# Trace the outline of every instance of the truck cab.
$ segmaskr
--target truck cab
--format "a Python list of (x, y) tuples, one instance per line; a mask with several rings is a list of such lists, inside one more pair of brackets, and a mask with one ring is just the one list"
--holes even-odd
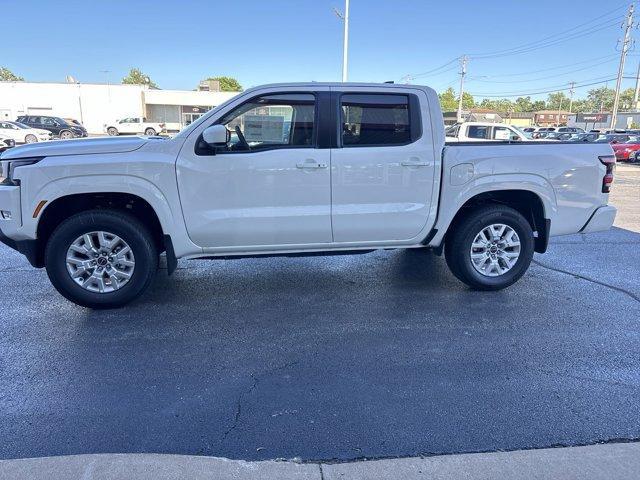
[(448, 142), (504, 141), (529, 141), (530, 139), (520, 130), (510, 125), (486, 122), (463, 122), (452, 125), (445, 130), (446, 140)]

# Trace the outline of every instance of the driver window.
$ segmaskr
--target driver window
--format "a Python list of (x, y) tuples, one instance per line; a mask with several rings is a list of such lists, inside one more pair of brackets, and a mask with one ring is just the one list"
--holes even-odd
[(313, 147), (314, 143), (315, 119), (315, 97), (311, 94), (281, 94), (277, 95), (267, 95), (255, 98), (244, 104), (223, 117), (220, 121), (231, 133), (229, 142), (226, 147), (221, 147), (217, 151), (247, 151), (262, 150), (270, 148), (295, 148)]

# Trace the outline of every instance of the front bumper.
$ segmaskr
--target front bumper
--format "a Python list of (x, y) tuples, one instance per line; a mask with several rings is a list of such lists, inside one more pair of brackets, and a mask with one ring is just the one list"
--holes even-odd
[(2, 218), (5, 216), (0, 214), (0, 243), (2, 243), (26, 256), (31, 265), (41, 267), (43, 262), (39, 254), (38, 241), (32, 238), (28, 238), (22, 231), (22, 223), (20, 193), (20, 188), (15, 186), (3, 186), (0, 186), (0, 211), (10, 213), (10, 218)]
[(581, 230), (580, 233), (589, 233), (609, 230), (612, 226), (614, 222), (617, 210), (614, 206), (602, 206), (597, 208), (590, 218)]

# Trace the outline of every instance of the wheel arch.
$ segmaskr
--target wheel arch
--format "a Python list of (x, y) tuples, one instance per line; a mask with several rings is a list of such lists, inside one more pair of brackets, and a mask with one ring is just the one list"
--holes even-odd
[(35, 233), (36, 239), (34, 265), (40, 267), (44, 265), (44, 250), (49, 237), (60, 223), (67, 218), (83, 211), (98, 209), (108, 209), (125, 211), (133, 215), (149, 228), (160, 252), (166, 249), (166, 232), (171, 232), (170, 226), (172, 221), (168, 207), (158, 207), (157, 197), (150, 201), (148, 196), (115, 190), (97, 191), (75, 192), (59, 196), (53, 200), (47, 202), (38, 215)]
[[(550, 225), (556, 211), (554, 191), (549, 185), (539, 181), (523, 181), (520, 176), (520, 181), (516, 180), (506, 183), (479, 183), (468, 188), (465, 193), (457, 196), (458, 201), (452, 205), (445, 205), (436, 226), (438, 233), (430, 240), (430, 245), (439, 249), (443, 247), (449, 232), (455, 227), (457, 222), (471, 211), (483, 205), (500, 204), (514, 208), (526, 218), (535, 233), (535, 251), (541, 253), (546, 251), (549, 237)], [(447, 203), (446, 197), (440, 202)]]

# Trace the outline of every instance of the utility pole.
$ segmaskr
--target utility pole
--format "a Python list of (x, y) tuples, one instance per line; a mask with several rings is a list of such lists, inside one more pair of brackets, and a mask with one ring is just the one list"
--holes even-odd
[(636, 78), (636, 83), (633, 102), (633, 109), (638, 110), (638, 103), (640, 92), (640, 62), (639, 62), (637, 75)]
[(343, 57), (342, 78), (342, 82), (347, 82), (348, 64), (348, 49), (349, 27), (349, 4), (350, 0), (345, 0), (345, 9), (344, 14), (340, 13), (335, 7), (334, 12), (336, 16), (342, 20), (344, 24), (343, 39)]
[(463, 100), (464, 88), (464, 78), (466, 74), (466, 69), (468, 58), (465, 54), (461, 58), (460, 84), (459, 94), (459, 98), (457, 114), (457, 122), (463, 122), (462, 115)]
[(625, 62), (626, 56), (631, 44), (630, 33), (633, 26), (633, 22), (634, 4), (631, 4), (628, 11), (624, 36), (622, 43), (621, 54), (617, 78), (612, 115), (610, 124), (610, 128), (614, 130), (616, 122), (619, 105), (621, 84), (624, 71)]
[(571, 83), (570, 81), (570, 91), (569, 89), (570, 96), (569, 109), (569, 113), (572, 113), (572, 107), (573, 101), (574, 89), (576, 82), (572, 81)]

